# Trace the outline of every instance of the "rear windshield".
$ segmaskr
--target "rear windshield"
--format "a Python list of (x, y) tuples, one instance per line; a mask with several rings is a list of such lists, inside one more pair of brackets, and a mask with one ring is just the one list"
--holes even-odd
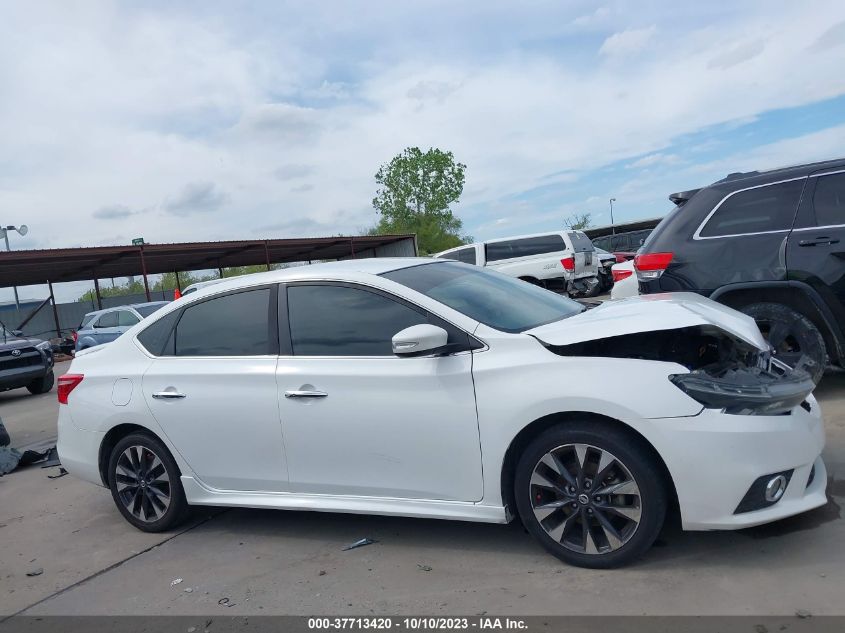
[(145, 318), (152, 314), (166, 305), (167, 304), (158, 304), (156, 305), (134, 306), (134, 308), (141, 316)]
[(581, 312), (585, 309), (581, 304), (534, 285), (485, 268), (480, 268), (450, 261), (439, 263), (424, 264), (385, 273), (381, 276), (419, 292), (479, 322), (504, 332), (521, 332), (548, 323), (555, 322)]

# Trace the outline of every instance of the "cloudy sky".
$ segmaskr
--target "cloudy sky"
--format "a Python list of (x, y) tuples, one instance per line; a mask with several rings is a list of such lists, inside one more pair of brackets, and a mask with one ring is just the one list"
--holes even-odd
[(658, 216), (669, 210), (668, 193), (701, 185), (731, 172), (845, 155), (845, 5), (842, 1), (782, 2), (573, 2), (336, 1), (28, 2), (0, 1), (0, 224), (29, 224), (29, 236), (11, 236), (14, 249), (127, 243), (139, 235), (151, 242), (324, 235), (355, 232), (377, 221), (371, 205), (376, 168), (407, 146), (448, 148), (468, 167), (464, 196), (454, 210), (477, 239), (558, 228), (571, 212), (591, 211), (596, 224), (608, 224), (607, 199), (614, 196), (616, 221)]

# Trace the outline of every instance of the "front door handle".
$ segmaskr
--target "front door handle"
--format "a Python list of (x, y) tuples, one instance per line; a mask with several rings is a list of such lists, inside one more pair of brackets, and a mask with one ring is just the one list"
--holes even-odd
[(154, 392), (152, 395), (153, 398), (158, 399), (182, 399), (186, 397), (186, 394), (174, 391), (162, 391), (160, 392)]
[(285, 398), (320, 398), (327, 397), (328, 394), (326, 392), (315, 390), (292, 390), (284, 392)]
[(812, 239), (799, 241), (799, 246), (804, 247), (814, 246), (819, 245), (831, 245), (839, 243), (840, 240), (838, 239), (825, 236), (821, 236)]

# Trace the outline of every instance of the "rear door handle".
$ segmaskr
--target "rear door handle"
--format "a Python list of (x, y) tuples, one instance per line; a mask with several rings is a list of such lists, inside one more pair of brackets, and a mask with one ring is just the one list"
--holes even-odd
[(839, 243), (840, 240), (838, 239), (825, 236), (821, 236), (812, 239), (799, 241), (799, 246), (804, 247), (814, 246), (819, 245), (831, 245)]
[(328, 394), (326, 392), (314, 390), (292, 390), (284, 392), (285, 398), (320, 398), (327, 397)]
[(152, 395), (153, 398), (158, 399), (182, 399), (186, 397), (186, 394), (178, 392), (172, 391), (163, 391), (159, 392), (154, 392)]

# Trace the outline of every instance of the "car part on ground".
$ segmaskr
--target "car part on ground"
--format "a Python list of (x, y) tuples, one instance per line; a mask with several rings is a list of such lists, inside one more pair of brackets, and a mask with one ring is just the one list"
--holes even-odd
[(676, 206), (657, 226), (635, 259), (642, 294), (683, 291), (697, 292), (754, 316), (766, 336), (770, 339), (777, 355), (793, 367), (802, 362), (818, 382), (828, 362), (845, 366), (845, 290), (845, 222), (845, 158), (760, 172), (734, 173), (705, 187), (670, 195)]
[[(677, 501), (683, 529), (737, 529), (781, 519), (825, 504), (824, 426), (806, 374), (769, 365), (769, 348), (752, 318), (695, 294), (677, 293), (606, 302), (587, 310), (585, 305), (484, 268), (444, 260), (378, 258), (307, 266), (226, 282), (175, 302), (113, 343), (79, 353), (59, 383), (59, 449), (64, 467), (74, 476), (109, 486), (120, 513), (140, 530), (157, 531), (174, 527), (191, 504), (384, 514), (505, 523), (518, 514), (530, 532), (552, 553), (579, 566), (608, 567), (631, 561), (646, 550), (660, 528), (669, 498)], [(749, 512), (735, 512), (746, 496), (751, 504), (774, 502)], [(607, 390), (607, 375), (625, 375), (618, 389)], [(226, 457), (220, 459), (220, 437), (226, 437)], [(545, 490), (534, 476), (553, 479)], [(776, 476), (791, 469), (789, 482)]]

